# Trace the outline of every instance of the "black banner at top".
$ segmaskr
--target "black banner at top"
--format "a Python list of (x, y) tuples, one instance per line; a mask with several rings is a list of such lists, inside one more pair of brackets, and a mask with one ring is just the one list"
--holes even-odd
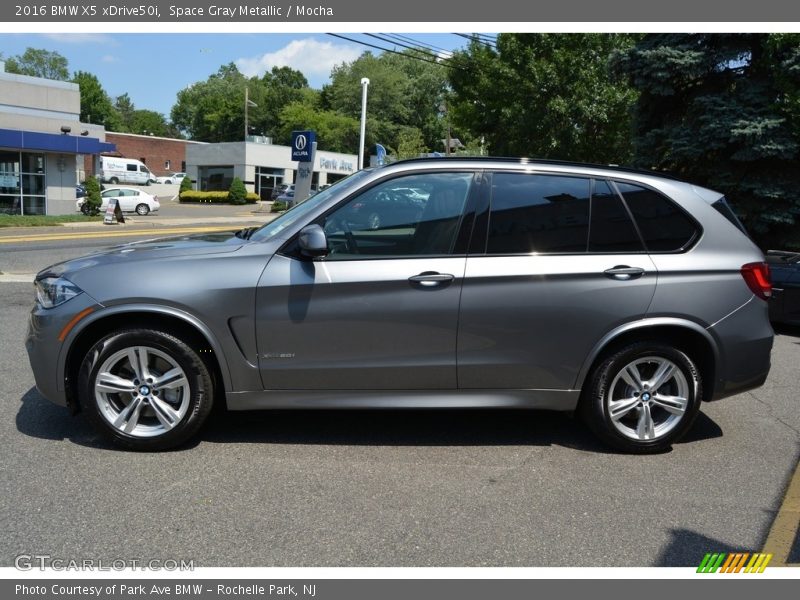
[(541, 0), (522, 2), (518, 0), (463, 0), (432, 3), (428, 0), (404, 0), (400, 2), (370, 2), (363, 0), (313, 0), (297, 3), (293, 0), (263, 0), (259, 1), (207, 0), (71, 0), (44, 2), (13, 0), (0, 6), (2, 22), (19, 23), (80, 22), (141, 22), (182, 23), (189, 22), (284, 23), (409, 22), (463, 23), (612, 22), (698, 22), (707, 23), (734, 22), (743, 24), (800, 22), (800, 4), (781, 0), (726, 0), (673, 0), (669, 2), (643, 2), (639, 0), (563, 0), (556, 2)]

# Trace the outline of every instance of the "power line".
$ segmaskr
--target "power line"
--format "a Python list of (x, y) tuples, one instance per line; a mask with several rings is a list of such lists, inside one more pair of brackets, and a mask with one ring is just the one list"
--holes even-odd
[(416, 56), (403, 52), (354, 39), (339, 34), (331, 33), (327, 33), (327, 35), (372, 48), (406, 57), (412, 59), (444, 67), (454, 68), (465, 71), (468, 69), (447, 63), (447, 59), (443, 59), (431, 60), (420, 56)]
[(448, 60), (447, 59), (440, 57), (436, 54), (423, 50), (418, 47), (412, 46), (407, 44), (394, 41), (390, 39), (385, 38), (375, 34), (365, 33), (364, 35), (392, 44), (398, 45), (405, 48), (410, 49), (425, 55), (432, 57), (438, 61)]
[(483, 39), (477, 34), (470, 34), (454, 33), (454, 35), (479, 43), (488, 47), (492, 49), (497, 50), (498, 49), (495, 41), (488, 41)]
[(419, 47), (434, 51), (434, 53), (443, 52), (452, 55), (453, 51), (448, 49), (408, 37), (398, 34), (383, 33), (384, 36), (412, 44)]

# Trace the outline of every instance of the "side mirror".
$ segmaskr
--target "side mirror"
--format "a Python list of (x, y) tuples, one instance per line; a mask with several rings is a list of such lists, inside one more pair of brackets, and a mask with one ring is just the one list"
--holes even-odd
[(316, 224), (312, 224), (307, 226), (300, 231), (298, 241), (301, 252), (304, 256), (313, 257), (321, 257), (328, 254), (328, 248), (326, 235), (322, 227)]

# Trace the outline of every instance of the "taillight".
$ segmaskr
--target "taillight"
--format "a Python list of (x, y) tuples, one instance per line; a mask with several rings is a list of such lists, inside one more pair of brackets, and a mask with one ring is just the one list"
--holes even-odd
[(741, 267), (741, 274), (748, 286), (755, 295), (764, 300), (768, 300), (772, 295), (772, 290), (769, 267), (767, 263), (763, 262), (756, 262), (746, 264)]

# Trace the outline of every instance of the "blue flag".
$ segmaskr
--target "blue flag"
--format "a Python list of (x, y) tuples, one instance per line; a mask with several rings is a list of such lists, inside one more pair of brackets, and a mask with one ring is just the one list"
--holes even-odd
[(386, 157), (386, 149), (380, 144), (376, 144), (377, 163), (379, 167), (380, 166), (384, 165)]

